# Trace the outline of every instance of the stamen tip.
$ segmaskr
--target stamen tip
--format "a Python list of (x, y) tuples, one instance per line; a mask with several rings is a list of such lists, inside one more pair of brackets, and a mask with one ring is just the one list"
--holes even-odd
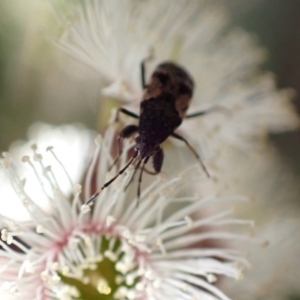
[(117, 220), (112, 216), (110, 214), (108, 217), (107, 215), (106, 222), (106, 226), (109, 227)]
[(90, 211), (91, 210), (90, 205), (84, 204), (81, 206), (81, 212), (84, 214)]
[(51, 172), (52, 170), (52, 169), (51, 165), (49, 165), (45, 167), (45, 172)]
[(30, 157), (28, 155), (24, 155), (21, 160), (24, 164), (25, 163), (29, 161), (30, 161)]
[(261, 245), (262, 245), (263, 248), (265, 248), (269, 246), (270, 242), (271, 241), (266, 240), (264, 241), (263, 241)]
[(4, 169), (8, 169), (10, 167), (12, 160), (10, 154), (7, 152), (2, 152), (2, 154), (3, 158), (0, 160), (2, 165)]
[(162, 181), (167, 179), (167, 175), (166, 174), (161, 172), (161, 173), (158, 174), (158, 179), (161, 180), (162, 180)]
[(31, 145), (31, 149), (35, 151), (36, 149), (37, 151), (37, 147), (38, 148), (36, 143), (34, 143)]
[(80, 194), (82, 190), (82, 188), (81, 184), (75, 184), (73, 187), (73, 191), (76, 193)]
[(37, 162), (42, 160), (43, 158), (41, 154), (37, 153), (35, 153), (33, 157), (34, 161), (38, 161)]

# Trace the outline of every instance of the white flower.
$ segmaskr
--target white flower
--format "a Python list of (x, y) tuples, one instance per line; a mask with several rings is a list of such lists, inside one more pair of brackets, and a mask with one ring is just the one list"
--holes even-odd
[(173, 60), (186, 68), (194, 77), (196, 89), (189, 112), (206, 109), (218, 105), (228, 109), (230, 113), (212, 113), (208, 116), (185, 121), (180, 128), (197, 142), (201, 141), (201, 146), (211, 148), (205, 155), (212, 158), (224, 142), (248, 150), (264, 138), (267, 132), (279, 132), (299, 127), (299, 121), (290, 102), (293, 93), (288, 90), (277, 91), (272, 74), (262, 74), (258, 69), (265, 57), (265, 51), (257, 46), (253, 37), (239, 29), (228, 30), (228, 17), (221, 7), (214, 5), (209, 1), (175, 1), (95, 0), (86, 0), (72, 8), (72, 20), (59, 14), (64, 33), (57, 43), (60, 48), (71, 56), (96, 70), (104, 79), (106, 86), (102, 91), (103, 95), (117, 98), (130, 103), (133, 110), (137, 110), (137, 106), (142, 98), (140, 71), (140, 64), (153, 50), (154, 58), (147, 66), (147, 76), (149, 77), (155, 66), (164, 60)]
[[(33, 159), (37, 156), (36, 149), (23, 160), (40, 180), (35, 188), (42, 188), (50, 206), (50, 211), (40, 206), (34, 189), (27, 189), (20, 177), (10, 155), (6, 153), (2, 159), (2, 165), (16, 193), (30, 215), (30, 221), (18, 221), (1, 215), (0, 220), (1, 231), (0, 270), (1, 289), (18, 299), (74, 299), (78, 297), (85, 299), (95, 299), (101, 295), (113, 295), (114, 299), (228, 299), (214, 283), (222, 275), (239, 279), (248, 263), (238, 251), (220, 246), (202, 246), (206, 242), (213, 241), (248, 240), (246, 236), (226, 230), (227, 225), (252, 225), (251, 221), (235, 219), (228, 208), (230, 204), (248, 200), (243, 196), (217, 196), (211, 195), (200, 199), (191, 192), (194, 181), (204, 185), (207, 178), (201, 179), (198, 165), (165, 181), (159, 176), (151, 183), (143, 186), (140, 202), (137, 208), (137, 198), (130, 196), (130, 191), (124, 192), (124, 187), (131, 174), (130, 170), (100, 194), (93, 207), (82, 206), (90, 197), (96, 187), (100, 187), (108, 176), (105, 171), (111, 163), (110, 149), (116, 132), (110, 127), (103, 138), (96, 137), (96, 149), (85, 177), (83, 192), (80, 184), (72, 183), (72, 193), (65, 192), (65, 183), (43, 163), (49, 154), (55, 164), (59, 163), (56, 156), (46, 152), (39, 152), (39, 159)], [(125, 146), (125, 153), (131, 146), (129, 141)], [(121, 160), (122, 165), (126, 159), (125, 154)], [(27, 182), (31, 181), (31, 176), (27, 176)], [(201, 213), (202, 217), (197, 216), (197, 212)]]
[(246, 154), (231, 150), (226, 154), (227, 149), (222, 149), (222, 154), (219, 160), (222, 164), (222, 168), (218, 170), (221, 193), (243, 193), (250, 196), (253, 200), (247, 205), (239, 207), (238, 214), (246, 218), (250, 217), (255, 219), (257, 238), (269, 240), (268, 247), (261, 249), (255, 246), (241, 244), (239, 248), (249, 252), (249, 258), (252, 266), (244, 281), (240, 283), (236, 283), (229, 281), (223, 282), (222, 287), (231, 298), (240, 300), (267, 299), (274, 300), (291, 299), (300, 293), (299, 279), (300, 275), (299, 260), (296, 258), (300, 256), (299, 211), (298, 203), (299, 199), (299, 179), (289, 173), (286, 167), (273, 152), (259, 153), (254, 157), (250, 157)]
[(300, 291), (299, 283), (300, 267), (299, 257), (300, 253), (299, 219), (297, 213), (297, 208), (294, 208), (294, 213), (281, 212), (272, 218), (269, 217), (267, 222), (259, 227), (258, 233), (261, 238), (266, 238), (270, 241), (270, 245), (266, 248), (260, 249), (256, 248), (254, 249), (248, 245), (247, 250), (252, 252), (251, 263), (254, 267), (247, 274), (247, 279), (244, 284), (240, 285), (228, 281), (223, 287), (232, 298), (244, 300), (261, 299), (273, 300), (292, 299), (297, 299)]
[[(71, 180), (77, 182), (81, 180), (88, 160), (89, 151), (93, 143), (93, 136), (96, 135), (91, 133), (81, 125), (68, 125), (57, 127), (42, 123), (34, 123), (28, 130), (28, 142), (20, 141), (14, 142), (10, 147), (9, 152), (12, 159), (17, 162), (21, 163), (21, 160), (27, 160), (23, 153), (29, 153), (34, 147), (36, 155), (34, 159), (38, 159), (40, 152), (45, 150), (50, 144), (55, 145), (55, 149), (49, 148), (47, 152), (48, 155), (43, 155), (43, 161), (50, 175), (52, 170), (60, 182), (62, 186), (63, 191), (67, 193), (70, 192), (69, 181)], [(16, 194), (11, 190), (8, 178), (3, 172), (0, 172), (0, 197), (1, 213), (9, 217), (19, 220), (24, 220), (30, 217), (19, 200)], [(41, 206), (47, 205), (47, 200), (37, 178), (34, 181), (32, 177), (30, 181), (26, 181), (26, 172), (28, 172), (27, 164), (19, 164), (18, 171), (20, 177), (24, 185), (34, 193), (33, 198), (38, 199)], [(59, 163), (52, 165), (50, 170), (51, 158), (54, 155), (58, 155), (64, 163), (64, 167), (67, 168), (70, 178), (67, 178), (63, 169)], [(9, 203), (6, 199), (10, 199)]]

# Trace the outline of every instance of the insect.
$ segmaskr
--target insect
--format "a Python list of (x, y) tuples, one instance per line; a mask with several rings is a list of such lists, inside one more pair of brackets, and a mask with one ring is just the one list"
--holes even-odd
[[(161, 172), (164, 156), (163, 151), (160, 145), (169, 137), (175, 138), (184, 142), (200, 163), (204, 171), (209, 178), (210, 176), (203, 162), (198, 154), (185, 138), (175, 132), (185, 118), (191, 118), (204, 115), (216, 108), (214, 107), (207, 110), (186, 115), (189, 106), (192, 98), (194, 87), (194, 82), (192, 78), (184, 68), (172, 62), (164, 62), (158, 65), (152, 75), (148, 84), (146, 84), (145, 75), (145, 65), (147, 58), (141, 62), (141, 81), (144, 91), (142, 100), (140, 104), (140, 116), (124, 108), (119, 108), (117, 112), (116, 121), (119, 119), (119, 114), (122, 113), (139, 120), (139, 125), (129, 125), (122, 129), (118, 136), (119, 153), (113, 165), (117, 162), (122, 153), (121, 140), (128, 138), (136, 134), (134, 153), (125, 166), (111, 179), (103, 185), (101, 189), (97, 192), (88, 200), (87, 204), (91, 203), (98, 196), (101, 191), (107, 187), (127, 169), (130, 165), (135, 163), (134, 172), (129, 183), (131, 182), (136, 172), (140, 169), (137, 195), (139, 199), (143, 172), (155, 175)], [(154, 173), (144, 168), (151, 156), (153, 160)]]

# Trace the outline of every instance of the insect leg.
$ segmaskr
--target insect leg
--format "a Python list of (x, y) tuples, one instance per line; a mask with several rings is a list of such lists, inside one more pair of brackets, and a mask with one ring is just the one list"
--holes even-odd
[[(156, 163), (154, 162), (154, 164), (155, 172), (150, 171), (145, 168), (145, 164), (146, 164), (149, 158), (150, 157), (147, 157), (141, 169), (140, 177), (139, 181), (138, 194), (138, 199), (140, 196), (140, 191), (141, 177), (144, 170), (147, 174), (154, 175), (156, 175), (161, 172), (160, 171), (162, 165), (163, 157), (163, 152), (161, 148), (160, 151), (156, 153), (153, 159), (154, 161), (155, 159), (156, 156)], [(135, 169), (129, 181), (124, 190), (125, 191), (132, 182), (137, 171), (140, 167), (142, 160), (140, 159), (137, 164), (136, 163)]]
[(99, 191), (98, 191), (93, 195), (91, 197), (86, 203), (86, 205), (87, 205), (94, 201), (97, 196), (99, 195), (102, 190), (108, 186), (115, 180), (119, 177), (119, 175), (123, 174), (125, 171), (129, 166), (135, 160), (138, 155), (139, 152), (136, 150), (134, 154), (127, 164), (111, 179), (103, 185)]
[[(153, 166), (155, 171), (149, 171), (144, 165), (143, 170), (144, 172), (150, 175), (156, 175), (160, 173), (163, 161), (164, 154), (162, 149), (160, 149), (155, 155), (154, 153), (153, 160)], [(139, 163), (136, 167), (137, 170), (140, 166), (140, 162), (142, 161), (139, 161)]]
[(102, 190), (108, 186), (116, 179), (120, 176), (119, 175), (123, 174), (124, 172), (129, 166), (137, 156), (138, 155), (138, 151), (137, 150), (129, 161), (125, 166), (125, 167), (118, 172), (114, 177), (103, 185), (101, 189)]
[(196, 151), (189, 143), (186, 139), (179, 135), (175, 133), (172, 133), (171, 136), (184, 142), (185, 142), (185, 143), (190, 150), (195, 156), (199, 161), (202, 167), (202, 168), (206, 174), (208, 178), (209, 176), (210, 178), (210, 175), (207, 170), (199, 155)]
[(160, 173), (163, 162), (164, 156), (163, 150), (160, 147), (160, 150), (154, 154), (153, 159), (153, 166), (156, 174)]
[(149, 159), (149, 155), (148, 157), (146, 157), (143, 163), (140, 173), (138, 185), (138, 189), (137, 194), (139, 200), (140, 197), (140, 189), (142, 180), (142, 176), (144, 169), (145, 166)]
[(149, 170), (145, 167), (144, 169), (145, 173), (149, 174), (150, 175), (156, 175), (160, 173), (161, 172), (155, 172), (157, 171), (154, 172)]
[(113, 163), (109, 168), (108, 170), (109, 172), (112, 168), (118, 161), (121, 155), (122, 155), (123, 149), (121, 142), (121, 139), (128, 138), (132, 135), (138, 131), (138, 126), (134, 125), (129, 125), (125, 127), (124, 127), (120, 133), (119, 133), (117, 138), (118, 150), (118, 154)]
[(206, 110), (200, 111), (186, 115), (186, 118), (192, 118), (205, 115), (209, 113), (216, 112), (218, 111), (224, 113), (228, 115), (231, 115), (231, 111), (228, 108), (217, 105)]
[(125, 192), (134, 179), (134, 177), (136, 173), (139, 168), (142, 161), (142, 159), (140, 159), (136, 165), (133, 173), (129, 181), (125, 187), (124, 190)]
[(146, 87), (145, 69), (145, 65), (146, 59), (142, 61), (141, 64), (141, 80), (142, 88), (145, 89)]
[(126, 109), (121, 107), (122, 108), (118, 108), (115, 120), (115, 122), (119, 121), (119, 115), (121, 112), (126, 115), (127, 115), (133, 118), (139, 119), (139, 116), (136, 114)]

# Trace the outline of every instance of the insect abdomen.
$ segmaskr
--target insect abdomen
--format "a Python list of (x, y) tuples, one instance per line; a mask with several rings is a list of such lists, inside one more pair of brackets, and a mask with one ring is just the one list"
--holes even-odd
[(193, 92), (194, 84), (192, 79), (190, 75), (182, 68), (175, 64), (171, 62), (166, 62), (159, 65), (156, 69), (152, 75), (149, 83), (146, 88), (144, 96), (143, 101), (148, 100), (152, 98), (156, 98), (164, 94), (168, 94), (172, 96), (165, 99), (165, 103), (167, 101), (171, 101), (173, 106), (177, 111), (181, 119), (183, 119), (189, 106)]
[(172, 96), (163, 94), (159, 97), (150, 99), (141, 103), (141, 113), (139, 125), (139, 130), (140, 134), (145, 136), (150, 137), (158, 143), (162, 142), (180, 125), (182, 120), (174, 106), (174, 102), (169, 99)]

